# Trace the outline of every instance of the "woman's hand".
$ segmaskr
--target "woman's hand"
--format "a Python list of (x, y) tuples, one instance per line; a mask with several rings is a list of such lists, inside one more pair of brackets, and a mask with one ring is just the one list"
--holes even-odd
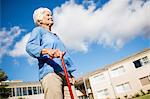
[(62, 52), (58, 49), (54, 49), (53, 54), (54, 58), (58, 58), (62, 59), (65, 53), (66, 52)]
[(42, 49), (41, 54), (47, 54), (51, 57), (49, 58), (54, 58), (54, 50), (52, 49), (44, 48), (46, 49)]
[(53, 53), (54, 57), (55, 58), (59, 58), (61, 55), (61, 51), (58, 49), (54, 49)]
[(49, 55), (51, 59), (56, 58), (61, 58), (62, 60), (63, 55), (64, 57), (65, 52), (62, 52), (58, 49), (48, 49), (46, 48), (41, 50), (43, 51), (40, 53), (44, 54), (48, 54)]

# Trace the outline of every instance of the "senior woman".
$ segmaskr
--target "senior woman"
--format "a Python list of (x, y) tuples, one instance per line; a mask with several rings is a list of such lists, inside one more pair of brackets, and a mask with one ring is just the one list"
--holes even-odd
[[(66, 84), (62, 66), (61, 64), (61, 60), (60, 59), (64, 53), (65, 51), (64, 60), (67, 67), (68, 73), (70, 74), (70, 78), (73, 77), (71, 74), (74, 70), (72, 61), (63, 43), (60, 39), (56, 34), (51, 32), (51, 28), (53, 24), (52, 16), (51, 11), (47, 8), (39, 7), (41, 8), (36, 9), (33, 14), (33, 19), (36, 26), (32, 31), (29, 39), (26, 46), (26, 50), (29, 55), (37, 59), (38, 60), (39, 72), (39, 79), (44, 90), (44, 98), (47, 99), (64, 99), (63, 89)], [(74, 91), (74, 96), (76, 96), (75, 93)], [(68, 99), (70, 98), (65, 98)]]

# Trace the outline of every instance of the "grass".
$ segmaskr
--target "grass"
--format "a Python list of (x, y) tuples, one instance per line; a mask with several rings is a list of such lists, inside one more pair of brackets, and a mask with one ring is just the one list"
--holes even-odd
[(150, 94), (149, 94), (135, 98), (132, 99), (150, 99)]

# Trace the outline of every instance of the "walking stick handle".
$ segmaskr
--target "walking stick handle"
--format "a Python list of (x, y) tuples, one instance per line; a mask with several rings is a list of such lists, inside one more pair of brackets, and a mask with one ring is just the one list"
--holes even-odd
[(62, 62), (64, 56), (66, 53), (67, 52), (62, 52), (60, 58)]

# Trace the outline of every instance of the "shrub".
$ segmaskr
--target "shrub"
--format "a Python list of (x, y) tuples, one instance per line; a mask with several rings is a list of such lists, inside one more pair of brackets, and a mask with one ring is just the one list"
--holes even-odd
[(142, 96), (146, 94), (142, 89), (140, 91), (142, 95)]
[(127, 95), (123, 96), (126, 98), (129, 96)]
[(139, 97), (141, 95), (137, 92), (134, 96), (135, 97)]
[(115, 98), (118, 99), (122, 99), (119, 97)]
[(147, 89), (147, 94), (150, 94), (150, 88), (148, 91)]
[(132, 96), (132, 98), (135, 98), (135, 96)]

